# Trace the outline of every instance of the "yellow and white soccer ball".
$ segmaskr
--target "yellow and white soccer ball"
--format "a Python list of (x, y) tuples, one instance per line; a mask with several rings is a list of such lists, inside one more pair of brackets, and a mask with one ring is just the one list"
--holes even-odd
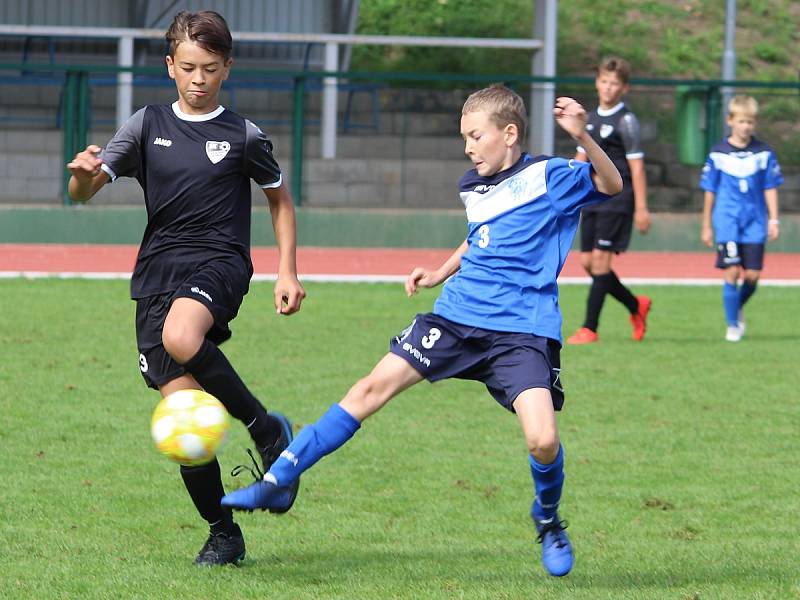
[(212, 460), (226, 439), (229, 428), (229, 416), (222, 403), (213, 396), (201, 390), (189, 389), (177, 391), (162, 399), (153, 412), (151, 423), (151, 434), (154, 442), (159, 451), (172, 460), (186, 466), (195, 466), (205, 464)]

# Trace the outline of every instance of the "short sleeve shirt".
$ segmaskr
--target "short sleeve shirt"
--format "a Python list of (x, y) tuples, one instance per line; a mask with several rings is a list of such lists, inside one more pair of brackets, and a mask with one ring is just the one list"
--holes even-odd
[[(624, 103), (620, 103), (609, 109), (598, 108), (588, 114), (586, 128), (591, 137), (610, 158), (622, 176), (625, 189), (631, 187), (631, 174), (628, 160), (632, 159), (643, 158), (644, 154), (641, 144), (640, 124), (634, 113), (627, 108)], [(594, 206), (588, 210), (594, 211), (632, 213), (634, 208), (633, 196), (629, 190), (625, 190), (610, 201)], [(582, 147), (578, 147), (578, 151), (583, 151)]]
[(278, 187), (282, 182), (281, 171), (273, 155), (271, 142), (255, 124), (223, 107), (205, 115), (188, 115), (179, 110), (177, 102), (172, 105), (149, 105), (136, 112), (120, 129), (101, 152), (102, 167), (114, 181), (118, 177), (135, 177), (143, 189), (147, 215), (147, 224), (140, 247), (131, 283), (131, 296), (138, 298), (172, 291), (199, 266), (217, 258), (239, 258), (251, 275), (250, 241), (251, 203), (250, 178), (263, 188)]
[(725, 140), (713, 146), (705, 162), (700, 181), (700, 188), (716, 194), (712, 213), (712, 221), (716, 240), (720, 242), (735, 241), (741, 243), (766, 243), (768, 217), (764, 191), (777, 187), (783, 183), (781, 169), (774, 152), (769, 145), (753, 137), (745, 148), (735, 147)]
[(595, 189), (591, 176), (592, 168), (589, 163), (550, 157), (531, 157), (525, 153), (514, 166), (490, 177), (479, 176), (474, 168), (466, 173), (460, 181), (460, 196), (465, 206), (468, 224), (468, 250), (462, 257), (459, 271), (445, 283), (441, 294), (435, 303), (433, 312), (454, 322), (496, 331), (528, 333), (561, 341), (561, 317), (558, 301), (557, 278), (563, 267), (577, 228), (581, 208), (610, 198)]

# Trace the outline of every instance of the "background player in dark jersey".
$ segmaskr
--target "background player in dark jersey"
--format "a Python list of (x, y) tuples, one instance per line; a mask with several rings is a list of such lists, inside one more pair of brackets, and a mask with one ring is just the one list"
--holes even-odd
[[(622, 176), (624, 184), (623, 191), (610, 201), (584, 209), (582, 213), (580, 243), (582, 266), (592, 278), (584, 324), (566, 341), (571, 344), (584, 344), (598, 341), (599, 319), (606, 295), (610, 294), (629, 310), (633, 339), (639, 341), (644, 338), (651, 299), (645, 296), (635, 296), (620, 280), (612, 268), (613, 256), (628, 249), (632, 225), (645, 234), (650, 228), (650, 216), (647, 206), (647, 186), (638, 120), (622, 101), (623, 95), (627, 92), (630, 69), (627, 61), (614, 56), (603, 60), (599, 67), (595, 83), (599, 101), (599, 107), (588, 115), (587, 130), (591, 136), (609, 156)], [(575, 159), (585, 161), (587, 157), (583, 148), (578, 147)]]
[(550, 157), (532, 157), (520, 150), (526, 127), (526, 113), (522, 98), (505, 86), (492, 86), (472, 94), (462, 108), (461, 129), (467, 155), (475, 166), (460, 179), (460, 197), (467, 211), (468, 237), (437, 270), (415, 268), (405, 282), (408, 294), (446, 282), (432, 312), (418, 315), (410, 325), (390, 342), (390, 350), (366, 377), (359, 381), (314, 424), (304, 428), (261, 481), (227, 495), (222, 503), (239, 509), (284, 508), (293, 502), (292, 484), (303, 471), (347, 441), (366, 419), (399, 393), (422, 380), (436, 381), (452, 377), (481, 381), (498, 403), (518, 416), (528, 448), (527, 460), (536, 493), (530, 512), (542, 546), (542, 563), (549, 574), (562, 577), (573, 568), (572, 547), (557, 513), (564, 479), (564, 458), (554, 414), (563, 406), (563, 393), (560, 376), (561, 319), (557, 281), (577, 228), (581, 206), (605, 200), (622, 189), (621, 178), (613, 163), (585, 131), (585, 109), (572, 98), (558, 97), (553, 114), (563, 129), (583, 145), (591, 164)]
[[(231, 68), (232, 39), (226, 21), (216, 12), (178, 13), (166, 34), (170, 49), (166, 60), (169, 76), (175, 80), (179, 99), (172, 105), (148, 105), (137, 112), (123, 125), (104, 149), (91, 145), (70, 162), (69, 193), (74, 200), (88, 201), (104, 184), (121, 176), (136, 177), (143, 189), (148, 219), (131, 282), (131, 296), (137, 301), (136, 324), (140, 371), (148, 385), (167, 395), (179, 389), (200, 388), (219, 398), (232, 416), (244, 422), (267, 469), (292, 439), (291, 424), (279, 413), (270, 414), (245, 385), (217, 346), (231, 336), (228, 324), (236, 316), (253, 271), (250, 255), (251, 178), (263, 189), (270, 208), (280, 259), (273, 297), (278, 314), (290, 315), (299, 309), (305, 293), (296, 276), (296, 225), (293, 203), (272, 153), (272, 144), (256, 125), (219, 105), (219, 91)], [(210, 525), (210, 536), (194, 562), (205, 566), (239, 562), (245, 555), (244, 540), (229, 511), (219, 505), (224, 493), (218, 460), (199, 467), (180, 467), (182, 478), (199, 513)]]
[[(762, 268), (766, 241), (778, 239), (779, 233), (778, 204), (778, 188), (783, 182), (780, 166), (773, 150), (768, 144), (754, 137), (758, 108), (756, 100), (749, 96), (739, 95), (729, 102), (727, 122), (732, 131), (727, 138), (712, 147), (703, 169), (700, 185), (704, 192), (704, 203), (701, 239), (708, 246), (717, 245), (716, 267), (724, 270), (723, 305), (727, 325), (725, 340), (732, 342), (740, 341), (745, 332), (744, 305), (755, 292)], [(738, 286), (740, 277), (743, 283)]]

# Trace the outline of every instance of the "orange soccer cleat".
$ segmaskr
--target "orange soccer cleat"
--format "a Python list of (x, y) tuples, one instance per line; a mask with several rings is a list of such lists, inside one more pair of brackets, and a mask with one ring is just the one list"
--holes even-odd
[(573, 345), (594, 343), (599, 341), (599, 337), (597, 333), (586, 327), (582, 327), (566, 340), (568, 344), (573, 344)]
[(638, 308), (637, 313), (629, 317), (633, 329), (632, 334), (632, 338), (637, 341), (641, 341), (644, 337), (646, 332), (646, 326), (648, 314), (651, 308), (652, 300), (646, 296), (637, 296)]

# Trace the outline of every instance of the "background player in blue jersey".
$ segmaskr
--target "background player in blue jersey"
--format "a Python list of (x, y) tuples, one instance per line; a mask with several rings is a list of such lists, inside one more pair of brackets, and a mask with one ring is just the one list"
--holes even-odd
[(446, 282), (431, 314), (418, 314), (411, 324), (390, 342), (390, 350), (366, 377), (359, 381), (314, 424), (303, 429), (260, 482), (226, 495), (223, 505), (248, 510), (257, 508), (286, 509), (295, 500), (291, 485), (303, 471), (347, 441), (366, 419), (399, 393), (424, 379), (432, 382), (452, 377), (482, 381), (498, 403), (518, 416), (529, 451), (528, 460), (536, 491), (531, 513), (542, 544), (542, 560), (548, 572), (559, 577), (569, 572), (573, 563), (572, 549), (557, 513), (562, 488), (564, 455), (560, 442), (554, 413), (564, 404), (560, 376), (561, 321), (557, 281), (577, 228), (581, 206), (606, 199), (622, 189), (621, 177), (611, 161), (585, 131), (585, 109), (573, 99), (560, 97), (553, 112), (560, 126), (583, 145), (591, 164), (551, 157), (531, 157), (520, 150), (526, 127), (525, 106), (517, 93), (498, 85), (473, 93), (462, 109), (461, 128), (466, 153), (474, 165), (460, 180), (460, 195), (467, 211), (468, 237), (438, 269), (414, 268), (404, 286), (408, 294)]
[[(635, 296), (620, 280), (612, 267), (613, 256), (627, 250), (633, 225), (644, 234), (650, 229), (650, 216), (647, 206), (647, 183), (638, 120), (621, 99), (629, 88), (630, 67), (626, 60), (616, 57), (608, 57), (599, 64), (595, 85), (600, 106), (588, 115), (587, 130), (591, 136), (609, 156), (621, 174), (624, 184), (623, 191), (608, 202), (586, 208), (582, 212), (580, 230), (581, 264), (592, 279), (588, 297), (584, 323), (566, 342), (570, 344), (586, 344), (598, 341), (599, 318), (606, 296), (610, 295), (624, 305), (628, 311), (634, 340), (641, 341), (645, 335), (647, 318), (652, 300), (646, 296)], [(582, 161), (587, 159), (584, 149), (579, 146), (575, 158)]]
[(779, 237), (778, 196), (777, 187), (783, 183), (780, 167), (774, 152), (770, 146), (754, 137), (758, 108), (756, 100), (748, 96), (736, 96), (729, 102), (727, 123), (732, 131), (726, 139), (712, 147), (702, 172), (700, 187), (705, 191), (701, 239), (709, 248), (716, 240), (717, 250), (716, 267), (724, 270), (724, 278), (722, 299), (727, 326), (725, 340), (739, 342), (746, 331), (742, 308), (755, 291), (763, 265), (766, 239), (775, 240)]
[[(224, 19), (216, 12), (178, 13), (166, 35), (170, 50), (166, 60), (169, 76), (175, 80), (179, 99), (172, 105), (148, 105), (131, 116), (104, 149), (91, 145), (67, 164), (72, 174), (68, 187), (72, 199), (87, 201), (107, 182), (121, 176), (135, 177), (143, 188), (148, 220), (131, 282), (131, 295), (137, 302), (136, 325), (140, 370), (147, 384), (165, 396), (179, 389), (200, 388), (219, 398), (231, 415), (246, 424), (266, 470), (292, 439), (291, 424), (279, 413), (268, 413), (216, 346), (232, 336), (228, 324), (235, 318), (253, 272), (250, 254), (251, 178), (263, 189), (271, 212), (280, 258), (274, 296), (276, 312), (287, 315), (298, 311), (305, 294), (296, 274), (296, 228), (294, 206), (274, 157), (269, 139), (252, 123), (219, 105), (219, 91), (231, 68), (232, 37)], [(194, 562), (203, 566), (239, 562), (245, 555), (244, 539), (229, 510), (219, 505), (224, 493), (217, 459), (200, 467), (180, 467), (182, 478), (199, 514), (210, 524), (210, 535)]]

